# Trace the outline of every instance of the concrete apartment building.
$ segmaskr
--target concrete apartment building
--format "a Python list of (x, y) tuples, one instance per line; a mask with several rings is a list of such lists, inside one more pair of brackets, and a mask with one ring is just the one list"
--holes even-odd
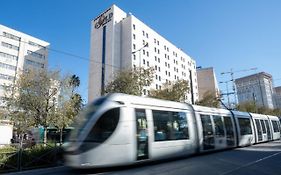
[(197, 69), (197, 73), (198, 87), (199, 97), (199, 101), (203, 99), (205, 95), (209, 93), (214, 95), (215, 97), (219, 97), (219, 90), (217, 81), (214, 69), (211, 67), (207, 67), (209, 68), (201, 68)]
[(26, 34), (2, 25), (0, 25), (0, 100), (0, 106), (4, 106), (3, 96), (4, 98), (4, 87), (13, 84), (18, 77), (18, 76), (23, 70), (30, 69), (47, 69), (48, 59), (48, 51), (47, 47), (49, 47), (49, 43)]
[(91, 40), (89, 83), (89, 87), (88, 100), (91, 101), (100, 96), (102, 91), (108, 82), (110, 82), (116, 72), (125, 69), (132, 69), (136, 67), (142, 67), (147, 68), (152, 66), (155, 70), (155, 77), (154, 81), (150, 87), (145, 87), (143, 94), (144, 96), (148, 94), (151, 89), (161, 89), (163, 83), (170, 82), (181, 79), (187, 80), (190, 84), (191, 90), (186, 96), (186, 102), (195, 102), (198, 98), (198, 93), (196, 69), (196, 64), (194, 60), (179, 48), (174, 45), (155, 31), (131, 14), (130, 13), (126, 13), (115, 5), (113, 5), (93, 20), (92, 19)]
[(257, 105), (262, 106), (273, 109), (274, 107), (273, 94), (272, 77), (269, 73), (262, 72), (248, 76), (236, 79), (235, 81), (237, 92), (238, 102), (240, 103), (248, 101), (255, 101)]

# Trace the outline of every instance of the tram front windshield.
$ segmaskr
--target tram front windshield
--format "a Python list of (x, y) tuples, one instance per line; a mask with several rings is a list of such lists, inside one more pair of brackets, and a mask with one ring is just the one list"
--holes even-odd
[(78, 137), (79, 136), (90, 119), (95, 113), (100, 106), (102, 105), (106, 98), (104, 97), (98, 99), (85, 108), (76, 118), (73, 124), (74, 129), (71, 134), (68, 140), (69, 141), (76, 141)]

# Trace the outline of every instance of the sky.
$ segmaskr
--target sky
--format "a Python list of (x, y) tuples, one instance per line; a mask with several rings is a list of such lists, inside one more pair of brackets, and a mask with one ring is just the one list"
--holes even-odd
[[(0, 24), (4, 25), (48, 42), (50, 43), (49, 60), (49, 69), (60, 69), (65, 73), (74, 74), (80, 77), (81, 83), (79, 90), (86, 103), (88, 95), (88, 76), (89, 64), (91, 20), (96, 17), (113, 4), (115, 4), (126, 12), (130, 12), (135, 16), (172, 43), (184, 51), (196, 61), (197, 66), (208, 67), (214, 67), (218, 81), (227, 81), (231, 79), (229, 74), (221, 75), (222, 72), (228, 72), (232, 69), (236, 78), (264, 71), (272, 75), (275, 86), (281, 86), (281, 1), (277, 0), (236, 0), (234, 1), (226, 0), (114, 0), (22, 0), (10, 0), (6, 1), (1, 1)], [(254, 71), (239, 71), (242, 70), (248, 70), (255, 67), (258, 69)], [(225, 92), (225, 85), (221, 84), (221, 90)]]

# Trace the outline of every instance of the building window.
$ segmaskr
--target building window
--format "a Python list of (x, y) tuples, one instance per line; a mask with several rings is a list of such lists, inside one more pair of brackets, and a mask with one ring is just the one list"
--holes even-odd
[(160, 50), (158, 48), (158, 54), (160, 54)]
[(145, 66), (145, 60), (143, 58), (143, 63)]
[(45, 59), (45, 56), (42, 54), (35, 52), (33, 52), (29, 50), (28, 49), (27, 54), (41, 59)]
[(147, 50), (147, 57), (149, 57), (149, 52)]
[(157, 61), (157, 57), (155, 55), (155, 61)]
[(146, 33), (146, 38), (149, 38), (148, 33)]
[(155, 79), (158, 80), (158, 75), (157, 76), (156, 74)]
[(12, 34), (5, 32), (3, 32), (3, 36), (7, 38), (14, 39), (12, 40), (20, 41), (20, 37), (18, 37)]
[(158, 62), (160, 63), (160, 58), (158, 58)]
[(156, 84), (156, 89), (158, 89), (158, 84)]
[(44, 64), (42, 63), (37, 62), (27, 59), (25, 59), (25, 63), (30, 65), (33, 66), (40, 68), (44, 68)]
[(133, 26), (134, 31), (136, 27), (134, 23)]
[(147, 65), (149, 68), (149, 61), (147, 61)]
[(18, 59), (18, 57), (13, 55), (2, 52), (0, 52), (0, 58), (3, 57), (8, 58), (4, 61), (17, 61)]
[(136, 39), (136, 37), (134, 33), (133, 35), (133, 39)]
[(143, 31), (142, 30), (143, 36), (145, 36), (145, 32)]
[(136, 59), (136, 55), (134, 53), (133, 58), (135, 61)]
[(134, 43), (133, 45), (133, 49), (135, 50), (136, 49), (136, 45)]
[(157, 45), (159, 45), (159, 41), (157, 41)]
[(19, 47), (5, 42), (2, 42), (1, 44), (2, 46), (10, 49), (17, 50), (18, 52), (19, 48)]
[(143, 55), (145, 55), (145, 50), (143, 50)]
[(15, 71), (16, 69), (16, 67), (8, 64), (2, 63), (0, 61), (0, 67), (6, 69), (12, 70)]
[(45, 48), (45, 47), (39, 44), (35, 43), (31, 41), (29, 41), (28, 44), (32, 46), (34, 46), (40, 48)]

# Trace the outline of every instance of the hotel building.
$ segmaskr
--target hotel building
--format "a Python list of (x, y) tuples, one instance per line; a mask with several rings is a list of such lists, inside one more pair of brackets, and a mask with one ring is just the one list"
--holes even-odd
[(89, 80), (89, 87), (88, 100), (91, 101), (100, 96), (107, 83), (114, 79), (114, 74), (118, 71), (126, 69), (132, 69), (136, 67), (142, 67), (146, 68), (154, 66), (155, 72), (154, 82), (149, 87), (145, 87), (143, 93), (144, 96), (148, 94), (151, 89), (161, 89), (164, 82), (171, 82), (182, 79), (189, 81), (190, 92), (186, 96), (186, 102), (193, 103), (198, 100), (198, 93), (196, 69), (196, 64), (194, 60), (184, 52), (134, 16), (130, 13), (126, 13), (116, 6), (114, 5), (108, 9), (93, 20), (92, 20), (90, 57)]
[(18, 76), (23, 70), (32, 69), (47, 69), (48, 59), (48, 51), (47, 47), (49, 47), (49, 43), (31, 36), (15, 30), (2, 25), (0, 25), (0, 100), (0, 106), (4, 105), (3, 97), (5, 96), (5, 86), (8, 86), (14, 83), (18, 77)]

